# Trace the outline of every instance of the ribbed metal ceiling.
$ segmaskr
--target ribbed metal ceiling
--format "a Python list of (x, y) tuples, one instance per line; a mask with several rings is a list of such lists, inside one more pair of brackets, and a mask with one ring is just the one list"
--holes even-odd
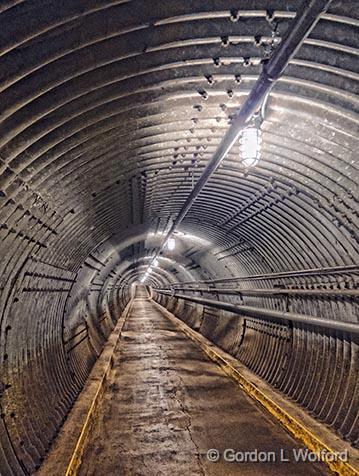
[[(58, 250), (57, 262), (75, 270), (97, 245), (130, 224), (143, 223), (163, 229), (176, 213), (228, 125), (231, 115), (242, 102), (260, 71), (261, 63), (278, 41), (300, 2), (243, 1), (233, 6), (226, 1), (197, 2), (76, 2), (21, 2), (2, 11), (1, 124), (2, 191), (9, 226), (16, 224), (12, 239), (30, 217), (17, 221), (16, 206), (21, 204), (40, 221), (33, 232), (46, 235), (47, 246)], [(242, 238), (261, 253), (271, 268), (351, 262), (357, 242), (352, 224), (355, 217), (355, 190), (357, 174), (354, 152), (357, 147), (358, 38), (355, 2), (334, 2), (303, 46), (269, 99), (263, 129), (263, 156), (260, 165), (247, 173), (241, 165), (238, 150), (234, 149), (183, 225), (199, 234), (227, 235), (226, 240)], [(338, 227), (346, 240), (330, 250), (335, 245)], [(285, 251), (282, 262), (278, 262), (277, 246)], [(312, 225), (311, 236), (303, 228)]]
[[(49, 351), (59, 369), (64, 365), (63, 335), (75, 335), (79, 327), (70, 319), (83, 297), (92, 307), (92, 292), (106, 293), (104, 287), (139, 277), (223, 136), (235, 111), (240, 107), (258, 77), (263, 64), (280, 40), (301, 2), (278, 0), (187, 0), (147, 1), (5, 0), (0, 5), (0, 92), (1, 332), (0, 353), (13, 367), (4, 370), (3, 385), (11, 381), (13, 369), (46, 360)], [(261, 162), (253, 169), (244, 168), (236, 145), (181, 224), (180, 249), (161, 262), (164, 268), (153, 282), (207, 278), (358, 264), (358, 249), (359, 35), (359, 11), (356, 1), (334, 0), (270, 94), (265, 111)], [(65, 363), (77, 377), (67, 374), (60, 389), (50, 367), (44, 371), (63, 400), (57, 412), (63, 416), (84, 381), (93, 362), (92, 356), (85, 363)], [(11, 418), (11, 396), (1, 404), (5, 407), (7, 431), (17, 448), (21, 445)], [(39, 463), (45, 448), (21, 457), (28, 471)], [(94, 325), (96, 355), (112, 324), (105, 329)], [(28, 400), (23, 411), (34, 403)]]

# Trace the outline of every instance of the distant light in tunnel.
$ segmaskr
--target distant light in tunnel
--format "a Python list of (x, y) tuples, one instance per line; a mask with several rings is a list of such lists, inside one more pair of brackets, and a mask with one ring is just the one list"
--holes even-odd
[(150, 272), (148, 269), (146, 272), (140, 280), (141, 283), (144, 283), (147, 279), (149, 276)]
[(175, 244), (175, 239), (173, 238), (169, 238), (167, 244), (168, 249), (170, 250), (174, 250), (175, 248), (176, 242)]
[(260, 159), (262, 138), (261, 137), (261, 130), (255, 127), (251, 126), (243, 130), (240, 140), (240, 144), (241, 160), (243, 164), (247, 167), (252, 167), (257, 165)]

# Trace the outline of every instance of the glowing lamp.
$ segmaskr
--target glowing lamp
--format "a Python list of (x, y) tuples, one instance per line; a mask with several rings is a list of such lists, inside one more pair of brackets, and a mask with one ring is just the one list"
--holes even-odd
[(243, 130), (240, 140), (240, 146), (241, 160), (243, 164), (247, 167), (252, 167), (258, 164), (260, 159), (262, 138), (261, 137), (261, 130), (255, 127), (248, 127)]
[(171, 251), (175, 249), (175, 239), (173, 238), (169, 238), (167, 244), (168, 249)]

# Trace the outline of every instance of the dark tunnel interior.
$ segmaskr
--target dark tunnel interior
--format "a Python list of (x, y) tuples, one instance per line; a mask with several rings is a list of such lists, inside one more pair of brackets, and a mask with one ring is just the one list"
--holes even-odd
[[(295, 54), (263, 104), (260, 113), (261, 145), (259, 163), (251, 164), (241, 158), (241, 142), (236, 142), (173, 234), (174, 250), (160, 245), (227, 130), (303, 2), (298, 0), (146, 0), (2, 0), (0, 7), (0, 259), (0, 475), (32, 475), (42, 463), (131, 296), (131, 285), (141, 279), (152, 262), (145, 284), (157, 302), (234, 357), (348, 443), (359, 449), (359, 305), (358, 152), (359, 134), (359, 8), (356, 0), (333, 0)], [(227, 308), (209, 306), (209, 299), (232, 305)], [(306, 323), (312, 316), (324, 322)], [(181, 299), (181, 294), (198, 300)], [(345, 324), (354, 324), (352, 332)]]

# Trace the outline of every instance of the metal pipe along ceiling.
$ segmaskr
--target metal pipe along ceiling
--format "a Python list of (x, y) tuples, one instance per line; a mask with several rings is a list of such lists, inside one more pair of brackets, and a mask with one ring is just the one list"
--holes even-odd
[(282, 76), (286, 67), (310, 32), (319, 20), (319, 16), (325, 12), (332, 0), (309, 0), (304, 1), (294, 20), (289, 25), (283, 38), (266, 63), (256, 82), (239, 111), (235, 113), (228, 130), (219, 144), (213, 156), (206, 166), (202, 174), (188, 196), (178, 215), (173, 222), (161, 246), (156, 252), (149, 266), (151, 266), (165, 247), (169, 239), (184, 219), (196, 199), (236, 142), (241, 132), (245, 126), (262, 105), (267, 98), (276, 81)]
[[(325, 12), (327, 2), (272, 0), (169, 0), (162, 2), (151, 0), (66, 0), (7, 0), (0, 5), (0, 469), (1, 475), (31, 475), (39, 468), (81, 390), (130, 297), (131, 285), (141, 277), (156, 254), (158, 261), (147, 281), (154, 299), (310, 413), (354, 448), (359, 446), (358, 397), (358, 336), (345, 326), (358, 323), (358, 208), (359, 14), (356, 0), (332, 0)], [(275, 80), (265, 106), (260, 159), (253, 168), (245, 165), (237, 137), (242, 111), (259, 79), (266, 75)], [(158, 293), (156, 289), (169, 289), (198, 287), (195, 297), (269, 312), (257, 318)], [(319, 6), (305, 28), (287, 30), (303, 13)], [(170, 230), (177, 243), (174, 250), (160, 249)], [(305, 318), (331, 321), (331, 328), (308, 324)], [(220, 294), (220, 287), (244, 290), (240, 295)], [(275, 317), (280, 314), (302, 316), (300, 323)], [(259, 100), (246, 117), (261, 105)]]

